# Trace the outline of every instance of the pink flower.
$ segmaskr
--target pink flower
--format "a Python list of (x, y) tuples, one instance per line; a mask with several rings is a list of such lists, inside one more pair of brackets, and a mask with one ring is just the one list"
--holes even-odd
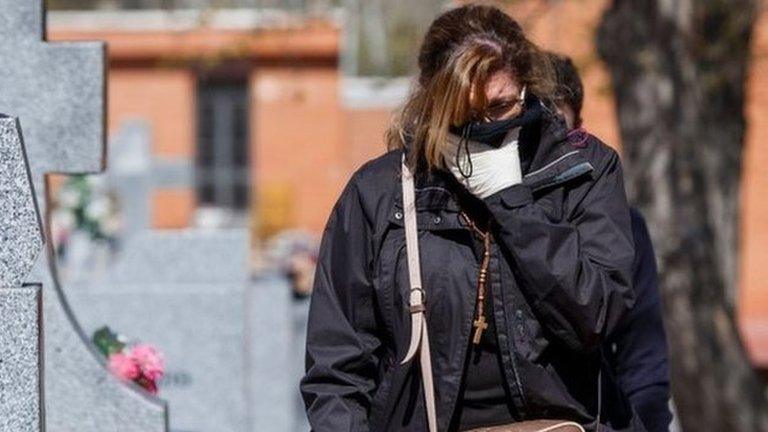
[(122, 353), (114, 353), (109, 356), (108, 365), (109, 370), (121, 380), (127, 382), (136, 379), (141, 373), (139, 366), (132, 358)]
[(136, 362), (144, 376), (150, 380), (155, 381), (162, 377), (164, 373), (164, 358), (154, 347), (148, 344), (137, 344), (129, 351), (128, 356)]

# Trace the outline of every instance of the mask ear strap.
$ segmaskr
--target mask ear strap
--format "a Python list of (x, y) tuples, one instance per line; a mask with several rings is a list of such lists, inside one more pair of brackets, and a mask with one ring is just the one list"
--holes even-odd
[[(466, 135), (470, 135), (473, 124), (472, 122), (469, 122), (465, 128), (462, 131), (461, 139), (457, 148), (455, 159), (456, 166), (458, 167), (460, 173), (464, 178), (468, 178), (472, 175), (473, 167), (469, 150), (469, 141)], [(469, 167), (469, 173), (465, 174), (463, 170), (462, 165), (460, 162), (460, 155), (462, 144), (464, 144), (465, 150), (467, 156), (467, 160)]]

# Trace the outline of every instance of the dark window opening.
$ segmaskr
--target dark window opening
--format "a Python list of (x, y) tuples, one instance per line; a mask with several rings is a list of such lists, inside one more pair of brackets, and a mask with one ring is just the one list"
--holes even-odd
[(201, 80), (198, 85), (196, 180), (197, 198), (200, 206), (242, 211), (247, 209), (249, 201), (250, 182), (249, 171), (249, 101), (247, 81), (229, 81)]

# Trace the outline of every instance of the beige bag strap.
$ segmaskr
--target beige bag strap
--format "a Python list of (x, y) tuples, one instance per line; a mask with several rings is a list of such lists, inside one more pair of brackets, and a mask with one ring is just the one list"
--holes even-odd
[(437, 421), (431, 360), (425, 311), (426, 293), (421, 285), (421, 279), (415, 201), (415, 194), (413, 174), (406, 164), (404, 153), (401, 160), (402, 171), (403, 207), (410, 286), (411, 286), (409, 299), (411, 319), (411, 336), (409, 348), (405, 357), (401, 362), (401, 365), (411, 360), (417, 351), (420, 351), (420, 360), (422, 380), (429, 428), (429, 432), (437, 432)]

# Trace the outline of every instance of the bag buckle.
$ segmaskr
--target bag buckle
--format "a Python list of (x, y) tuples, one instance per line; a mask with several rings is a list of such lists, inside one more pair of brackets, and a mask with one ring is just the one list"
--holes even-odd
[[(420, 287), (415, 287), (410, 289), (410, 313), (417, 313), (426, 311), (425, 305), (426, 297), (426, 292)], [(415, 297), (416, 294), (420, 294), (420, 297)]]

